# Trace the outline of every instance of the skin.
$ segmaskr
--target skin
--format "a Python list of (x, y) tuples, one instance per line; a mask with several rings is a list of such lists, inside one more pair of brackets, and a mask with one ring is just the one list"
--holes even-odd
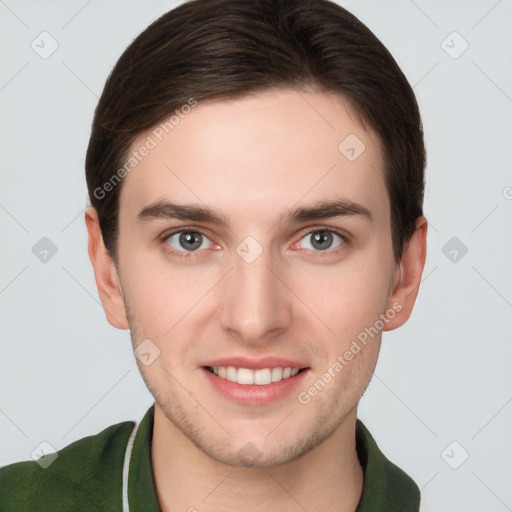
[[(355, 111), (344, 97), (315, 92), (285, 90), (260, 93), (235, 100), (200, 103), (126, 176), (120, 196), (118, 266), (107, 253), (101, 237), (96, 211), (91, 207), (86, 211), (90, 255), (98, 289), (109, 322), (119, 329), (130, 329), (134, 348), (148, 337), (161, 353), (148, 367), (137, 361), (143, 378), (156, 400), (152, 455), (156, 489), (162, 510), (262, 510), (355, 511), (364, 481), (355, 446), (356, 407), (370, 380), (377, 361), (381, 339), (380, 331), (308, 404), (300, 404), (296, 394), (311, 387), (363, 331), (397, 303), (402, 307), (384, 326), (384, 330), (396, 329), (409, 318), (415, 301), (425, 261), (427, 224), (423, 216), (417, 220), (417, 229), (398, 263), (393, 256), (390, 222), (390, 204), (383, 177), (384, 164), (380, 142), (375, 133), (363, 128)], [(232, 355), (252, 357), (271, 355), (302, 361), (309, 369), (299, 388), (272, 404), (260, 406), (237, 403), (219, 394), (206, 382), (201, 365), (207, 360)], [(229, 227), (172, 219), (136, 221), (139, 210), (159, 200), (210, 207), (220, 211), (229, 222)], [(286, 210), (337, 197), (362, 205), (371, 212), (371, 220), (362, 215), (347, 215), (292, 224), (279, 218)], [(198, 251), (179, 244), (178, 236), (169, 239), (172, 229), (200, 230), (206, 237)], [(351, 133), (365, 143), (365, 150), (355, 161), (349, 161), (337, 146)], [(249, 234), (259, 243), (263, 253), (249, 264), (235, 250)], [(311, 230), (339, 229), (346, 241), (333, 233), (332, 244), (322, 251), (315, 246)], [(250, 442), (258, 449), (258, 456), (245, 458), (238, 452)], [(150, 129), (132, 144), (137, 149), (151, 133)], [(190, 258), (178, 258), (167, 250), (191, 254)]]

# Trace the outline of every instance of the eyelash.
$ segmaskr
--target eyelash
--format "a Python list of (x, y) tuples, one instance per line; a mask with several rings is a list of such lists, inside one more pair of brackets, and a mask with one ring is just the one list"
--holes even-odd
[[(176, 234), (183, 233), (198, 233), (209, 239), (208, 235), (199, 229), (190, 229), (183, 228), (167, 233), (160, 238), (160, 242), (164, 245), (164, 251), (174, 257), (182, 259), (189, 259), (196, 256), (199, 251), (177, 251), (173, 249), (166, 243), (169, 238)], [(343, 241), (341, 245), (332, 250), (318, 251), (313, 251), (321, 254), (323, 252), (329, 254), (335, 254), (342, 250), (346, 245), (350, 245), (350, 240), (347, 234), (335, 228), (329, 227), (319, 227), (321, 228), (316, 228), (304, 233), (300, 236), (299, 241), (303, 238), (317, 232), (331, 232), (339, 236)]]

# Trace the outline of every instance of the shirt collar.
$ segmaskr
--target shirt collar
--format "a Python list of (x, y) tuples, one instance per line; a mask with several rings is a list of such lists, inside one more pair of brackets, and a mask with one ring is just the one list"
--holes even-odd
[(154, 403), (148, 410), (139, 424), (133, 445), (129, 467), (128, 484), (128, 490), (129, 512), (160, 512), (161, 510), (158, 503), (154, 481), (151, 459), (151, 444), (153, 432), (154, 416)]
[(367, 512), (375, 510), (382, 512), (418, 512), (420, 502), (420, 491), (415, 482), (402, 470), (390, 461), (386, 457), (380, 450), (376, 442), (361, 420), (357, 419), (356, 426), (356, 448), (359, 459), (364, 472), (364, 482), (361, 497), (356, 512)]

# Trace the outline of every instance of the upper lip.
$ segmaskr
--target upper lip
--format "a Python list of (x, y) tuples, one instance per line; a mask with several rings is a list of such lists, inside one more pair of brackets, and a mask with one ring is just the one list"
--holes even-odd
[(281, 367), (286, 368), (286, 367), (302, 369), (308, 367), (308, 365), (298, 361), (290, 359), (272, 356), (268, 356), (259, 358), (249, 358), (242, 356), (231, 356), (219, 358), (205, 362), (202, 366), (217, 367), (227, 367), (231, 366), (237, 368), (245, 368), (255, 370), (269, 368)]

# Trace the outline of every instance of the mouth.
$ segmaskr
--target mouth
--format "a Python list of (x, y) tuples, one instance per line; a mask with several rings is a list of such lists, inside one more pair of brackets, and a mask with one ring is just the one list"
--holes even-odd
[(302, 366), (296, 362), (284, 360), (250, 361), (242, 359), (238, 361), (232, 359), (223, 361), (216, 361), (201, 367), (202, 373), (210, 387), (217, 395), (236, 403), (246, 406), (263, 406), (286, 399), (290, 400), (293, 394), (310, 370), (310, 367)]
[(229, 366), (204, 366), (206, 370), (222, 379), (242, 385), (254, 385), (263, 386), (282, 381), (294, 377), (308, 368), (280, 367), (271, 367), (254, 370), (248, 368)]

